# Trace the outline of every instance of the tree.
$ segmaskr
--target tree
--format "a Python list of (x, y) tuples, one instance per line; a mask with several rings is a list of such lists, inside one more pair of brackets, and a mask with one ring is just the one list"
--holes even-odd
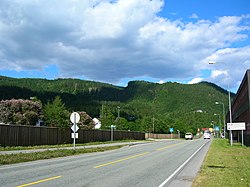
[(101, 117), (101, 129), (110, 129), (111, 125), (114, 125), (115, 123), (115, 117), (112, 112), (110, 108), (108, 106), (104, 106), (106, 107), (103, 107), (103, 111)]
[(64, 104), (59, 96), (56, 96), (53, 102), (48, 102), (44, 107), (44, 111), (43, 109), (44, 115), (45, 123), (47, 126), (56, 127), (68, 127), (69, 125), (69, 113), (66, 109), (64, 105)]
[(117, 118), (115, 122), (116, 128), (118, 130), (130, 130), (130, 128), (126, 119), (121, 117), (120, 117), (118, 118)]

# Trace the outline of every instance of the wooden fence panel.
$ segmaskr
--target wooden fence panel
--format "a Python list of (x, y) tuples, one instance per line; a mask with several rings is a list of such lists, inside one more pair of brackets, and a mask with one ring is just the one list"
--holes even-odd
[[(29, 126), (11, 125), (4, 125), (0, 124), (0, 146), (22, 146), (45, 145), (68, 144), (74, 142), (71, 138), (71, 134), (72, 132), (70, 128), (60, 129), (62, 128), (42, 127)], [(84, 130), (80, 129), (78, 132), (78, 139), (76, 139), (76, 143), (83, 143), (99, 141), (111, 141), (111, 134), (110, 130)], [(145, 133), (138, 132), (120, 131), (114, 131), (114, 140), (132, 139), (143, 140), (145, 139)]]
[(18, 135), (17, 139), (13, 139), (16, 137), (13, 137), (13, 135), (11, 131), (10, 130), (8, 135), (10, 138), (15, 140), (15, 144), (14, 145), (10, 143), (12, 147), (13, 146), (22, 146), (29, 145), (29, 128), (25, 126), (24, 127), (20, 126), (13, 126), (8, 129), (12, 130), (11, 129), (15, 130), (14, 129), (18, 130)]
[(33, 145), (40, 145), (41, 136), (40, 134), (41, 128), (37, 127), (31, 127), (30, 130), (30, 144)]
[(58, 144), (57, 143), (57, 128), (51, 128), (46, 132), (48, 133), (47, 136), (47, 144), (54, 145)]
[(110, 141), (111, 139), (111, 132), (107, 130), (102, 130), (102, 141)]
[(72, 133), (70, 129), (64, 128), (60, 129), (59, 128), (58, 139), (58, 144), (69, 144), (73, 142), (73, 140), (71, 138), (71, 133)]
[(9, 130), (8, 126), (1, 126), (0, 131), (0, 145), (5, 145), (9, 143), (8, 136), (8, 130)]
[(48, 132), (47, 134), (48, 128), (46, 128), (42, 127), (41, 129), (40, 127), (40, 145), (46, 145), (47, 144), (47, 140)]
[(96, 142), (100, 142), (105, 141), (103, 139), (103, 135), (102, 131), (98, 130), (95, 130), (94, 133), (94, 139)]

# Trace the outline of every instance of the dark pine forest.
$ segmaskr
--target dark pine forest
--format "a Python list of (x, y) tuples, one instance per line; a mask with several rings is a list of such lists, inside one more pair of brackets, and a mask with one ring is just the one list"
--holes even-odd
[(58, 79), (54, 80), (23, 78), (13, 78), (0, 76), (0, 100), (19, 99), (29, 99), (34, 96), (41, 101), (43, 105), (52, 100), (57, 96), (61, 98), (68, 111), (84, 111), (93, 118), (95, 117), (101, 119), (103, 129), (108, 128), (113, 124), (117, 124), (117, 129), (161, 133), (169, 133), (170, 126), (183, 132), (188, 131), (195, 133), (198, 128), (211, 127), (212, 123), (219, 124), (218, 116), (213, 115), (219, 113), (223, 121), (222, 109), (222, 105), (216, 105), (215, 102), (224, 102), (227, 112), (228, 104), (227, 91), (212, 83), (204, 82), (190, 85), (171, 82), (160, 84), (142, 81), (130, 81), (126, 87), (120, 87), (105, 83), (75, 79)]

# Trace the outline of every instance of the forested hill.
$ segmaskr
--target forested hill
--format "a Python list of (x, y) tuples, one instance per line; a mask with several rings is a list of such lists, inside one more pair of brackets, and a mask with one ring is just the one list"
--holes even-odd
[[(228, 99), (227, 98), (227, 92), (214, 84), (204, 82), (196, 84), (190, 85), (169, 82), (162, 84), (153, 83), (142, 81), (133, 81), (129, 82), (127, 87), (120, 87), (105, 83), (75, 79), (59, 79), (53, 80), (39, 79), (23, 78), (19, 79), (1, 76), (0, 77), (0, 100), (13, 99), (11, 98), (20, 99), (18, 98), (28, 99), (35, 96), (45, 104), (49, 101), (52, 101), (56, 96), (60, 96), (68, 109), (72, 111), (85, 111), (92, 117), (98, 117), (103, 113), (111, 112), (117, 118), (117, 108), (119, 105), (120, 111), (120, 116), (130, 121), (143, 120), (151, 120), (153, 116), (159, 120), (174, 120), (173, 123), (183, 122), (193, 115), (198, 116), (196, 111), (200, 111), (200, 116), (203, 116), (207, 124), (216, 119), (213, 115), (214, 113), (218, 113), (222, 114), (221, 106), (214, 105), (216, 101), (223, 102), (227, 108)], [(198, 123), (195, 118), (188, 123)]]

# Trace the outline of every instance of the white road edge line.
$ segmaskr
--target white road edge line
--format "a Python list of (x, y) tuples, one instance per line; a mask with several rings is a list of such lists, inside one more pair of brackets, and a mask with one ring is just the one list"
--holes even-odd
[(203, 146), (207, 144), (209, 142), (205, 142), (201, 147), (188, 158), (184, 163), (171, 174), (163, 183), (158, 186), (158, 187), (162, 187), (174, 177), (187, 163), (203, 148)]

